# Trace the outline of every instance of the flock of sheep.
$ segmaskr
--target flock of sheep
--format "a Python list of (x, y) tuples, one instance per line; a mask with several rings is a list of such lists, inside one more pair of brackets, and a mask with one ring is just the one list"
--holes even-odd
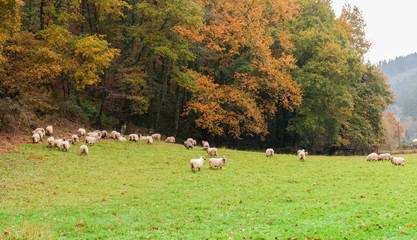
[(394, 157), (389, 154), (390, 153), (379, 154), (378, 156), (378, 154), (374, 152), (370, 154), (366, 157), (367, 161), (381, 161), (386, 160), (391, 161), (392, 164), (396, 165), (400, 165), (404, 166), (405, 164), (405, 159), (400, 157)]

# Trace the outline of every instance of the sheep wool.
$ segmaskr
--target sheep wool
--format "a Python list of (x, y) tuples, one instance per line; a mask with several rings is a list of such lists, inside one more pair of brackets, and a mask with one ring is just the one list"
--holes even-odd
[(71, 137), (74, 143), (79, 142), (79, 138), (78, 135), (74, 134), (75, 135), (71, 135), (73, 136)]
[(55, 139), (53, 137), (49, 137), (47, 140), (47, 148), (51, 148), (49, 147), (53, 148), (54, 147), (54, 143)]
[(69, 140), (67, 141), (62, 142), (62, 150), (68, 151), (71, 146), (71, 142)]
[(165, 141), (165, 142), (170, 143), (175, 143), (175, 137), (171, 136), (172, 137), (168, 137)]
[(101, 130), (102, 138), (106, 138), (108, 135), (107, 131), (105, 130), (103, 130), (102, 132)]
[(305, 160), (307, 155), (308, 155), (308, 152), (304, 152), (306, 151), (303, 149), (302, 150), (298, 150), (297, 153), (299, 160), (305, 161), (303, 160)]
[(153, 134), (150, 136), (154, 139), (152, 140), (160, 141), (161, 139), (161, 134), (157, 133)]
[(90, 144), (94, 144), (98, 142), (98, 138), (96, 137), (91, 137), (87, 136), (85, 139), (85, 143), (88, 144), (86, 143)]
[(46, 134), (51, 135), (53, 134), (53, 126), (49, 125), (50, 126), (47, 126), (45, 130), (46, 130)]
[(45, 135), (45, 130), (42, 128), (39, 128), (35, 129), (33, 132), (32, 130), (32, 134), (36, 134), (36, 133), (41, 137), (39, 138), (43, 138)]
[(386, 160), (390, 160), (391, 155), (389, 153), (385, 153), (383, 154), (379, 154), (378, 157), (378, 161)]
[(190, 142), (194, 147), (196, 145), (194, 144), (195, 142), (195, 140), (191, 138), (188, 138), (186, 141)]
[(144, 139), (147, 144), (152, 144), (153, 142), (153, 138), (150, 136), (145, 136)]
[(81, 145), (83, 146), (80, 146), (79, 150), (82, 156), (84, 154), (87, 155), (88, 155), (88, 147), (85, 145)]
[(225, 156), (222, 156), (222, 158), (211, 158), (209, 161), (210, 168), (213, 169), (215, 167), (219, 167), (221, 170), (224, 165), (225, 167), (226, 161), (227, 160)]
[(184, 142), (184, 146), (185, 146), (188, 151), (190, 148), (193, 149), (193, 144), (191, 142), (187, 141)]
[(77, 130), (77, 134), (80, 136), (85, 136), (86, 134), (86, 130), (82, 128), (80, 128)]
[(217, 156), (217, 149), (215, 148), (207, 148), (207, 150), (206, 150), (208, 154), (208, 155), (213, 156)]
[(396, 165), (400, 165), (404, 166), (405, 164), (405, 159), (400, 157), (393, 157), (391, 156), (390, 160), (392, 164)]
[(369, 154), (366, 159), (368, 161), (377, 161), (378, 159), (378, 154), (373, 152), (374, 153)]
[(198, 168), (199, 172), (201, 170), (199, 169), (203, 166), (205, 159), (206, 161), (205, 157), (202, 156), (198, 159), (191, 159), (190, 162), (191, 169), (194, 173), (195, 172), (194, 168)]
[(129, 137), (129, 141), (133, 141), (137, 142), (139, 140), (139, 136), (136, 134), (130, 134)]
[(206, 149), (210, 148), (208, 141), (202, 141), (202, 145), (204, 150), (208, 150)]
[(266, 150), (266, 157), (272, 157), (270, 158), (274, 157), (274, 150), (271, 148), (270, 148)]
[(33, 143), (38, 143), (40, 140), (40, 135), (38, 133), (34, 133), (32, 136), (32, 139)]
[(53, 144), (54, 148), (57, 147), (60, 151), (62, 143), (64, 140), (62, 139), (58, 139), (54, 141), (54, 146)]
[(122, 136), (121, 136), (117, 139), (120, 141), (127, 141), (125, 140), (127, 139)]

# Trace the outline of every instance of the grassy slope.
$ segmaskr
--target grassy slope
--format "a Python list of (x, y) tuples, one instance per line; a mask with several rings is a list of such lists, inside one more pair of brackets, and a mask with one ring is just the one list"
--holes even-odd
[(120, 142), (109, 140), (92, 146), (88, 157), (78, 155), (78, 146), (73, 146), (68, 153), (49, 149), (42, 145), (23, 145), (21, 150), (0, 155), (0, 222), (1, 238), (54, 239), (58, 238), (91, 239), (139, 239), (143, 238), (166, 239), (232, 238), (239, 239), (252, 237), (265, 239), (298, 237), (316, 239), (342, 239), (417, 238), (416, 173), (417, 155), (406, 155), (406, 167), (396, 167), (387, 162), (366, 162), (364, 157), (337, 157), (309, 156), (306, 162), (300, 162), (295, 155), (275, 155), (275, 159), (268, 159), (261, 153), (219, 149), (219, 154), (227, 156), (228, 161), (223, 170), (208, 170), (208, 160), (201, 171), (193, 174), (189, 167), (189, 159), (208, 155), (199, 147), (189, 151), (180, 145), (157, 143), (147, 147), (143, 142), (136, 143)]

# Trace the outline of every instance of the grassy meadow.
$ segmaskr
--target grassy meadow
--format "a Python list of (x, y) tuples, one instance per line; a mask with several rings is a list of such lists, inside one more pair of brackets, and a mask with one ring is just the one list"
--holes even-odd
[[(218, 149), (219, 155), (226, 155), (228, 162), (222, 170), (209, 170), (208, 165), (208, 156), (200, 146), (188, 151), (182, 145), (157, 142), (149, 146), (142, 142), (134, 143), (108, 140), (89, 147), (89, 156), (80, 156), (78, 149), (80, 144), (72, 146), (69, 152), (47, 149), (45, 144), (35, 144), (21, 145), (21, 150), (0, 155), (0, 239), (253, 239), (346, 239), (417, 239), (417, 155), (406, 155), (406, 167), (393, 166), (390, 162), (367, 162), (364, 156), (342, 157), (308, 156), (306, 162), (300, 162), (295, 155), (277, 155), (272, 159), (266, 158), (264, 153)], [(200, 172), (192, 173), (189, 164), (190, 159), (205, 156), (207, 160)]]

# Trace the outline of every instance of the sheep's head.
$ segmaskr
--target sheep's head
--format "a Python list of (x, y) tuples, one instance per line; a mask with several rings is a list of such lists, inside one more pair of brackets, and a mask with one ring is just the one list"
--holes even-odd
[(202, 161), (205, 161), (207, 159), (203, 156), (199, 157), (204, 160)]
[(222, 156), (222, 159), (225, 164), (227, 160), (225, 156)]

